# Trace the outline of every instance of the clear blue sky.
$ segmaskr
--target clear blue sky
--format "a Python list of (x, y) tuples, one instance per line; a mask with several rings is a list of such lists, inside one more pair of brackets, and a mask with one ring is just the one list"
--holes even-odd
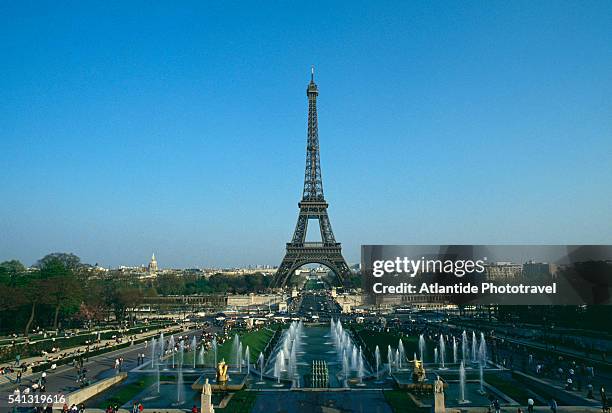
[(252, 263), (278, 264), (294, 229), (304, 173), (307, 105), (305, 93), (311, 63), (317, 70), (322, 171), (333, 229), (350, 262), (358, 262), (360, 244), (377, 243), (612, 243), (612, 1), (347, 2), (191, 2), (74, 2), (1, 2), (0, 11), (0, 260), (17, 258), (29, 265), (50, 251), (74, 252), (86, 262), (112, 266), (142, 264), (155, 252), (162, 267), (237, 265)]

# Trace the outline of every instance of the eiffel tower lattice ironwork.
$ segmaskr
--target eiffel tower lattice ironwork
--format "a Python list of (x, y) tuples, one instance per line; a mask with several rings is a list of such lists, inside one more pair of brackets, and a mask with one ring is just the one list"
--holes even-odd
[[(318, 88), (314, 81), (314, 68), (311, 73), (311, 80), (307, 88), (308, 106), (308, 131), (305, 176), (302, 200), (298, 204), (300, 210), (295, 230), (291, 242), (287, 243), (285, 256), (277, 272), (272, 287), (277, 288), (285, 287), (290, 280), (295, 270), (306, 264), (318, 263), (327, 266), (336, 276), (340, 284), (345, 284), (351, 271), (341, 253), (341, 244), (337, 242), (334, 236), (327, 211), (328, 205), (324, 198), (320, 164), (317, 111), (317, 104)], [(321, 237), (321, 242), (306, 242), (306, 237), (309, 220), (318, 220)]]

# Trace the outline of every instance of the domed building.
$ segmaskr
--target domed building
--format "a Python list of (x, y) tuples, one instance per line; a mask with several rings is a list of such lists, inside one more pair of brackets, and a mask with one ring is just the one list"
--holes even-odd
[(153, 254), (149, 263), (147, 267), (147, 271), (150, 273), (154, 273), (158, 271), (158, 266), (157, 261), (154, 254)]

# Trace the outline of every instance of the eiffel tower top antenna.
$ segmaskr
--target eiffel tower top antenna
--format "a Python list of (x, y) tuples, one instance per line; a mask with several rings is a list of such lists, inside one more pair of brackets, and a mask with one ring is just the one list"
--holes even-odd
[(314, 65), (312, 65), (311, 68), (311, 82), (315, 83), (314, 82)]

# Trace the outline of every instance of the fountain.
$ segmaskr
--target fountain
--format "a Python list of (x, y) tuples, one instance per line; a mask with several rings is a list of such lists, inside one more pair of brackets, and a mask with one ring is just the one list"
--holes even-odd
[(151, 340), (151, 345), (150, 343), (151, 351), (151, 366), (154, 367), (157, 363), (155, 350), (156, 348), (156, 340), (154, 336)]
[(363, 382), (364, 372), (364, 367), (363, 363), (362, 350), (360, 346), (359, 350), (358, 361), (357, 376), (360, 382), (356, 385), (359, 386), (366, 386)]
[(394, 358), (394, 362), (396, 371), (397, 373), (399, 371), (400, 361), (399, 362), (400, 357), (399, 353), (399, 349), (396, 349)]
[(342, 354), (342, 371), (343, 381), (344, 387), (348, 388), (349, 369), (348, 362), (348, 358), (346, 353), (346, 349), (343, 349)]
[(464, 362), (462, 361), (460, 365), (459, 374), (459, 379), (460, 393), (458, 402), (459, 404), (463, 404), (470, 403), (469, 401), (465, 399), (465, 387), (466, 383), (465, 370)]
[(376, 377), (379, 381), (380, 377), (380, 365), (381, 359), (380, 350), (378, 345), (376, 345), (375, 349), (375, 353), (376, 373)]
[(387, 354), (388, 369), (389, 375), (391, 375), (393, 366), (393, 353), (392, 349), (390, 345), (388, 345)]
[(457, 362), (458, 357), (457, 352), (458, 351), (457, 346), (457, 342), (454, 336), (453, 337), (453, 363), (456, 364)]
[(476, 335), (474, 331), (472, 331), (472, 341), (471, 345), (472, 353), (472, 361), (473, 363), (477, 362), (477, 348), (476, 350), (477, 344), (476, 339)]
[(175, 341), (174, 336), (171, 336), (169, 340), (169, 351), (171, 351), (172, 355), (172, 368), (175, 368)]
[(484, 333), (481, 332), (480, 337), (480, 343), (478, 351), (478, 358), (480, 363), (486, 365), (487, 359), (486, 341), (485, 340)]
[(274, 368), (274, 377), (277, 378), (277, 384), (274, 386), (281, 387), (282, 385), (280, 381), (282, 372), (286, 370), (285, 365), (285, 359), (284, 350), (280, 349), (276, 357)]
[(237, 361), (239, 373), (242, 373), (243, 355), (243, 349), (242, 342), (239, 342), (238, 345), (237, 357)]
[(444, 338), (442, 334), (440, 334), (439, 341), (439, 349), (440, 367), (441, 369), (445, 369), (445, 342)]
[(421, 362), (424, 362), (424, 358), (426, 349), (426, 346), (424, 336), (425, 335), (421, 334), (419, 336), (418, 348), (419, 347), (420, 358)]
[(162, 331), (160, 334), (159, 343), (160, 347), (159, 356), (159, 362), (161, 362), (164, 356), (164, 343), (165, 345), (164, 339), (164, 335)]
[(218, 363), (217, 356), (217, 341), (215, 336), (212, 341), (212, 347), (214, 355), (214, 365), (212, 366), (216, 367)]
[(487, 362), (486, 347), (486, 343), (484, 333), (481, 332), (480, 339), (480, 343), (478, 351), (479, 367), (480, 387), (479, 392), (483, 395), (486, 393), (484, 387), (484, 374), (483, 372)]
[(250, 374), (250, 352), (249, 347), (247, 344), (245, 351), (245, 357), (247, 372), (246, 371), (247, 378), (247, 380)]
[[(261, 371), (260, 381), (266, 375), (275, 378), (273, 382), (278, 387), (285, 387), (298, 388), (305, 385), (314, 388), (319, 388), (356, 386), (368, 376), (370, 368), (362, 350), (354, 342), (350, 331), (344, 328), (340, 320), (331, 319), (327, 328), (316, 326), (305, 328), (302, 322), (295, 321), (290, 323), (281, 335), (270, 355), (265, 366), (260, 366)], [(381, 375), (386, 369), (386, 365), (381, 366), (380, 348), (378, 354), (378, 368), (377, 377), (381, 379)], [(304, 346), (308, 346), (308, 352), (304, 351)], [(372, 372), (374, 369), (374, 361), (372, 360)], [(391, 356), (392, 364), (394, 357), (392, 352)]]
[(438, 347), (437, 347), (435, 348), (434, 349), (434, 364), (438, 364), (439, 355), (438, 351)]
[(402, 362), (405, 357), (405, 351), (403, 343), (401, 338), (400, 337), (398, 345), (398, 349), (399, 357), (398, 356), (397, 361), (398, 363), (397, 368), (400, 369), (402, 368)]
[(182, 371), (183, 365), (184, 343), (182, 339), (179, 344), (179, 363), (178, 367), (177, 386), (177, 397), (176, 404), (181, 405), (184, 401), (183, 376)]
[(203, 344), (203, 342), (200, 347), (200, 350), (198, 354), (198, 365), (199, 363), (202, 367), (204, 364), (204, 360), (205, 348)]
[(264, 361), (264, 356), (262, 352), (261, 351), (257, 361), (259, 367), (260, 373), (260, 381), (256, 384), (263, 384), (265, 383), (263, 380)]
[(290, 346), (291, 349), (289, 355), (288, 376), (294, 381), (295, 377), (297, 374), (297, 355), (296, 353), (297, 349), (297, 345), (295, 345), (295, 340), (294, 338)]
[(465, 330), (462, 333), (462, 360), (463, 362), (467, 362), (468, 352), (468, 345), (467, 334)]
[(191, 341), (191, 344), (190, 344), (193, 356), (193, 367), (195, 370), (196, 366), (196, 350), (197, 344), (195, 335), (194, 335)]
[(232, 346), (232, 358), (231, 363), (233, 363), (236, 368), (239, 368), (241, 356), (240, 341), (238, 334), (235, 334), (233, 339)]
[(179, 354), (180, 366), (182, 369), (182, 367), (184, 363), (184, 357), (185, 343), (183, 339), (182, 338), (179, 344)]

